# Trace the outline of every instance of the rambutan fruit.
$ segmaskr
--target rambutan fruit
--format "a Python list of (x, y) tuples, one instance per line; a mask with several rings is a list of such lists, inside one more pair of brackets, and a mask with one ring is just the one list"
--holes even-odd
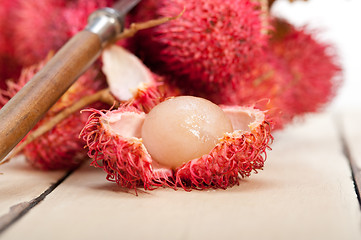
[(15, 23), (13, 21), (15, 12), (18, 6), (19, 0), (3, 0), (1, 1), (0, 14), (0, 26), (1, 30), (0, 39), (0, 55), (4, 54), (5, 53), (11, 54), (14, 48), (13, 44), (11, 43), (12, 33), (12, 28)]
[(14, 37), (13, 41), (16, 48), (16, 57), (23, 65), (28, 66), (36, 62), (43, 60), (50, 51), (57, 51), (71, 37), (86, 26), (87, 22), (87, 17), (94, 11), (99, 8), (110, 6), (114, 0), (76, 0), (72, 1), (68, 0), (44, 0), (42, 1), (21, 1), (17, 10), (16, 26), (14, 28)]
[[(88, 115), (77, 112), (72, 114), (58, 124), (49, 131), (26, 145), (23, 150), (24, 155), (30, 164), (36, 167), (45, 170), (70, 169), (79, 165), (83, 160), (87, 158), (86, 153), (83, 147), (84, 143), (78, 136), (87, 119)], [(99, 71), (95, 68), (91, 68), (77, 80), (77, 81), (57, 102), (36, 125), (23, 140), (24, 142), (32, 132), (45, 125), (60, 112), (73, 104), (83, 97), (89, 95), (93, 94), (104, 86), (104, 79), (97, 78)], [(0, 102), (3, 105), (23, 87), (34, 75), (38, 71), (44, 66), (48, 59), (38, 64), (24, 69), (18, 82), (8, 81), (8, 85), (7, 90), (0, 90)]]
[(187, 83), (178, 84), (183, 94), (201, 97), (220, 105), (251, 105), (255, 106), (261, 110), (267, 111), (267, 117), (273, 124), (274, 128), (281, 128), (285, 122), (289, 122), (289, 118), (283, 112), (284, 108), (288, 108), (287, 103), (282, 102), (285, 88), (291, 80), (291, 76), (288, 71), (284, 67), (283, 63), (269, 51), (265, 51), (263, 55), (256, 58), (250, 63), (251, 67), (238, 74), (238, 81), (234, 83), (218, 83), (200, 84), (197, 86), (191, 86)]
[(14, 19), (18, 3), (18, 0), (2, 0), (0, 8), (0, 30), (1, 28), (0, 36), (0, 89), (6, 89), (6, 80), (11, 78), (14, 79), (18, 78), (20, 71), (20, 65), (14, 57), (15, 46), (12, 40), (13, 32), (13, 28), (16, 23)]
[[(76, 166), (85, 158), (86, 154), (82, 140), (78, 138), (79, 132), (84, 125), (89, 115), (74, 112), (92, 103), (96, 103), (95, 107), (106, 107), (95, 102), (99, 101), (115, 106), (118, 99), (118, 101), (146, 112), (175, 91), (162, 84), (161, 79), (156, 75), (151, 73), (134, 55), (118, 46), (112, 46), (104, 50), (103, 55), (103, 68), (105, 75), (100, 72), (99, 62), (79, 78), (75, 83), (56, 103), (47, 113), (44, 117), (27, 136), (23, 140), (16, 150), (15, 154), (22, 150), (27, 157), (28, 161), (39, 168), (46, 169), (72, 168)], [(48, 59), (39, 64), (24, 69), (18, 82), (8, 81), (8, 91), (0, 90), (0, 104), (3, 105), (23, 87), (46, 63)], [(105, 87), (105, 76), (109, 85), (109, 89), (99, 90)], [(58, 119), (61, 114), (61, 122), (53, 119)], [(39, 134), (43, 134), (39, 138)], [(119, 85), (124, 86), (119, 88)]]
[(286, 68), (292, 76), (291, 80), (288, 84), (283, 86), (285, 92), (283, 102), (287, 103), (289, 112), (288, 115), (292, 116), (301, 115), (308, 112), (317, 112), (334, 97), (342, 81), (341, 68), (337, 62), (337, 57), (332, 46), (318, 41), (315, 37), (316, 32), (310, 32), (305, 27), (297, 29), (289, 23), (284, 20), (278, 19), (273, 20), (274, 32), (270, 42), (270, 48), (273, 54), (281, 60)]
[(281, 128), (296, 117), (307, 113), (319, 111), (327, 103), (333, 98), (341, 82), (341, 69), (336, 62), (336, 56), (330, 45), (328, 45), (318, 42), (315, 38), (316, 32), (311, 33), (307, 32), (305, 28), (298, 29), (283, 20), (276, 19), (272, 22), (273, 26), (272, 37), (269, 42), (269, 46), (265, 48), (264, 53), (251, 60), (248, 68), (238, 74), (238, 82), (230, 83), (225, 82), (199, 85), (200, 86), (190, 85), (185, 81), (180, 87), (184, 93), (198, 96), (206, 98), (218, 104), (245, 105), (253, 104), (265, 99), (269, 99), (268, 104), (263, 106), (263, 110), (268, 110), (268, 114), (272, 115), (273, 120), (276, 128)]
[(260, 7), (258, 2), (249, 0), (203, 0), (199, 1), (191, 0), (172, 0), (166, 1), (144, 0), (134, 12), (134, 22), (143, 21), (145, 17), (150, 18), (169, 16), (175, 16), (185, 10), (180, 18), (162, 25), (140, 32), (135, 40), (139, 47), (138, 54), (152, 70), (163, 75), (171, 75), (172, 79), (180, 83), (186, 82), (190, 86), (205, 85), (213, 83), (237, 81), (239, 73), (244, 67), (248, 67), (248, 63), (255, 55), (260, 54), (267, 41), (267, 35), (262, 32), (262, 24)]
[(90, 110), (92, 113), (82, 131), (81, 136), (87, 144), (89, 157), (93, 159), (92, 165), (103, 169), (107, 174), (107, 179), (116, 182), (121, 186), (130, 188), (143, 187), (148, 190), (161, 186), (180, 187), (188, 190), (192, 189), (225, 188), (238, 184), (241, 177), (248, 177), (252, 171), (262, 170), (266, 156), (265, 151), (269, 148), (272, 138), (269, 125), (265, 119), (265, 115), (262, 111), (249, 107), (228, 106), (221, 109), (209, 101), (194, 97), (188, 96), (168, 99), (155, 107), (147, 114), (131, 106), (123, 105), (119, 109), (108, 111)]
[(292, 79), (292, 76), (284, 64), (279, 58), (275, 56), (269, 51), (265, 51), (263, 56), (253, 60), (252, 67), (246, 71), (240, 73), (239, 81), (234, 84), (213, 84), (205, 88), (198, 89), (196, 88), (184, 88), (186, 93), (199, 96), (204, 97), (218, 104), (233, 105), (252, 105), (256, 104), (261, 110), (266, 111), (269, 119), (272, 119), (273, 126), (278, 129), (283, 127), (285, 123), (289, 122), (294, 115), (290, 116), (291, 111), (291, 107), (286, 100), (289, 96), (290, 92), (289, 90)]

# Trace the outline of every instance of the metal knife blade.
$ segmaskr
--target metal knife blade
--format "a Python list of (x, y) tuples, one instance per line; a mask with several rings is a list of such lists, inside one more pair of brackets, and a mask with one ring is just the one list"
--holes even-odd
[(123, 1), (118, 1), (118, 2), (114, 4), (112, 8), (118, 11), (120, 15), (121, 16), (123, 17), (124, 16), (142, 0), (121, 0)]

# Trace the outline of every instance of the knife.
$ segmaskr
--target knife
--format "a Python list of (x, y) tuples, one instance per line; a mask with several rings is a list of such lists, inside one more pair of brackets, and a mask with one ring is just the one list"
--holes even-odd
[(141, 1), (139, 0), (120, 0), (111, 8), (105, 8), (97, 10), (89, 16), (87, 26), (68, 41), (42, 69), (0, 110), (0, 160), (4, 158), (26, 135), (44, 115), (67, 90), (76, 80), (99, 56), (101, 52), (107, 45), (112, 43), (123, 30), (123, 24), (125, 15), (136, 5)]

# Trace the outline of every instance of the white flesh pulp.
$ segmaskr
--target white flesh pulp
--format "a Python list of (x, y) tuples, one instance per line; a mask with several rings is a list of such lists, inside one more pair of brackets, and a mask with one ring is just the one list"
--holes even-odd
[(163, 165), (174, 169), (191, 160), (202, 156), (209, 153), (216, 145), (226, 132), (233, 132), (232, 124), (230, 120), (222, 110), (221, 108), (207, 100), (201, 98), (186, 96), (169, 99), (154, 107), (146, 117), (143, 125), (141, 134), (145, 147), (154, 160)]

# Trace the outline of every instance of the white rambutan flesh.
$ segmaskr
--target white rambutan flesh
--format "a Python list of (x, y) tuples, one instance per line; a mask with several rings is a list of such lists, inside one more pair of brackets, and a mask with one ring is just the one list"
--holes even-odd
[(201, 98), (189, 96), (183, 96), (170, 99), (159, 104), (151, 110), (145, 119), (142, 129), (142, 135), (143, 143), (154, 160), (163, 165), (170, 167), (174, 169), (191, 160), (199, 157), (210, 152), (224, 135), (226, 133), (233, 132), (232, 124), (230, 120), (222, 110), (221, 108), (209, 101)]

